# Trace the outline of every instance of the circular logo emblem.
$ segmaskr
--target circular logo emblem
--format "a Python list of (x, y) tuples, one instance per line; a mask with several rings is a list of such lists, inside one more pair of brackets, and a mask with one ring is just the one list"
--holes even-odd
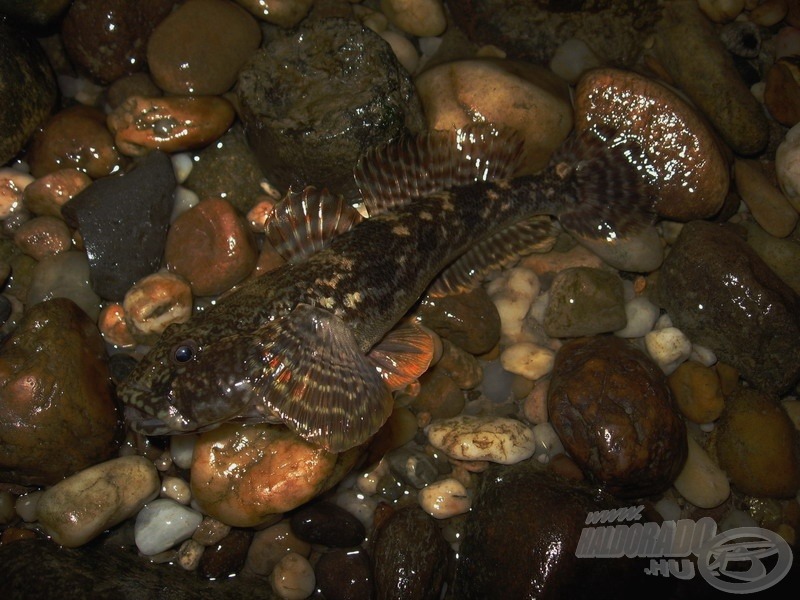
[(755, 527), (743, 527), (724, 532), (710, 539), (698, 549), (698, 571), (709, 584), (722, 591), (735, 594), (746, 594), (762, 591), (776, 584), (788, 573), (793, 561), (793, 556), (790, 546), (780, 535), (769, 530)]

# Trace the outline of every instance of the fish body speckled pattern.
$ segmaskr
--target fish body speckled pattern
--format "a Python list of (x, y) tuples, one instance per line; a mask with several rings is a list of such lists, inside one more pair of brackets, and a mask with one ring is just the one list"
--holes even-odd
[[(650, 198), (636, 168), (626, 160), (624, 150), (589, 132), (568, 141), (549, 167), (535, 175), (510, 178), (517, 151), (496, 151), (505, 144), (519, 143), (481, 128), (466, 132), (432, 133), (405, 145), (416, 151), (416, 158), (403, 158), (392, 145), (359, 171), (365, 196), (378, 196), (376, 215), (357, 224), (302, 261), (290, 263), (246, 283), (186, 323), (170, 326), (119, 389), (132, 428), (150, 436), (203, 430), (231, 420), (282, 422), (306, 440), (332, 451), (342, 451), (365, 442), (382, 426), (392, 410), (392, 394), (369, 354), (397, 324), (444, 269), (507, 232), (518, 229), (529, 245), (554, 234), (546, 216), (556, 217), (566, 229), (603, 239), (625, 235), (650, 222)], [(464, 177), (442, 177), (454, 160), (467, 161), (474, 172), (464, 184)], [(399, 182), (393, 160), (411, 162), (417, 183)], [(508, 161), (493, 172), (501, 177), (489, 182), (485, 164)], [(409, 198), (380, 201), (398, 190)], [(478, 142), (464, 149), (463, 135), (470, 136)]]

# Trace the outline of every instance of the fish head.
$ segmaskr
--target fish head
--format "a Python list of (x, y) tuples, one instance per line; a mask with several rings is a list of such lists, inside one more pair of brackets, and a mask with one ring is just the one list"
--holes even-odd
[(204, 339), (197, 337), (195, 329), (190, 336), (186, 328), (176, 325), (168, 330), (119, 387), (119, 395), (125, 406), (126, 419), (134, 430), (145, 435), (166, 435), (204, 431), (246, 414), (252, 402), (252, 372), (248, 336), (235, 334), (221, 339)]

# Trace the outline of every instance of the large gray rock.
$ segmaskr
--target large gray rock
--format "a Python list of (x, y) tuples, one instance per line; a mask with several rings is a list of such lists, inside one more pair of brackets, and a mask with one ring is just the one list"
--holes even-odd
[(300, 190), (306, 185), (325, 187), (336, 193), (356, 194), (352, 170), (360, 156), (373, 146), (378, 146), (407, 131), (417, 131), (423, 128), (422, 110), (408, 74), (399, 64), (390, 47), (378, 35), (349, 19), (330, 18), (309, 21), (293, 32), (276, 38), (253, 57), (239, 74), (238, 97), (248, 139), (270, 181), (284, 190), (290, 186)]
[(727, 226), (695, 220), (685, 226), (662, 267), (658, 284), (659, 300), (674, 322), (693, 342), (711, 348), (720, 359), (736, 367), (743, 377), (764, 391), (778, 393), (788, 390), (800, 377), (800, 296), (778, 277), (743, 239)]

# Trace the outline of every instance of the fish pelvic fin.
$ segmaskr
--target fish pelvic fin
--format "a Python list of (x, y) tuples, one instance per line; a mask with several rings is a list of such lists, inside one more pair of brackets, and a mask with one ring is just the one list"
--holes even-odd
[(326, 189), (320, 190), (310, 185), (299, 192), (289, 191), (285, 197), (271, 210), (266, 222), (266, 238), (275, 250), (288, 262), (299, 262), (321, 250), (335, 237), (349, 230), (363, 219), (356, 209), (341, 198), (333, 195)]
[(515, 132), (484, 123), (470, 125), (448, 131), (431, 131), (422, 135), (401, 137), (382, 146), (372, 149), (360, 159), (354, 171), (354, 176), (369, 214), (373, 216), (406, 204), (413, 199), (427, 196), (436, 192), (480, 181), (512, 178), (522, 162), (524, 146), (522, 138)]
[(390, 391), (373, 365), (362, 353), (352, 332), (342, 320), (326, 310), (301, 303), (292, 312), (261, 327), (254, 336), (259, 340), (257, 360), (260, 364), (260, 372), (254, 383), (255, 396), (264, 404), (265, 413), (276, 417), (303, 438), (332, 452), (341, 452), (361, 444), (375, 434), (391, 413), (393, 401)]
[(616, 136), (614, 132), (604, 128), (592, 128), (572, 135), (554, 156), (551, 163), (558, 177), (571, 180), (574, 185), (574, 197), (566, 201), (558, 215), (558, 220), (565, 229), (578, 235), (592, 239), (604, 239), (611, 242), (621, 237), (626, 237), (637, 233), (655, 222), (655, 204), (656, 196), (647, 176), (648, 165), (643, 149), (636, 142)]
[(399, 325), (386, 334), (381, 341), (370, 350), (367, 357), (377, 370), (386, 385), (390, 390), (394, 391), (404, 388), (425, 373), (430, 365), (436, 351), (437, 337), (434, 333), (421, 325), (411, 322), (407, 322)]

